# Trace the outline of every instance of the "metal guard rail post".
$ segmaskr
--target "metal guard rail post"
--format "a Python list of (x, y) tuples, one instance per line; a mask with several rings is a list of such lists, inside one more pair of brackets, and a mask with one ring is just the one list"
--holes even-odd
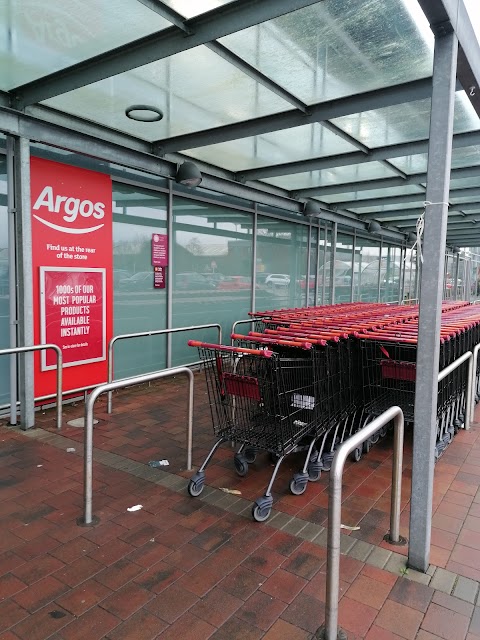
[(478, 358), (478, 354), (480, 350), (480, 343), (475, 346), (473, 352), (472, 363), (473, 375), (471, 395), (471, 405), (470, 420), (473, 421), (474, 417), (475, 404), (476, 392), (476, 375)]
[(461, 365), (468, 360), (469, 362), (466, 395), (464, 426), (464, 430), (469, 430), (472, 410), (472, 394), (474, 382), (474, 370), (473, 361), (474, 359), (472, 351), (466, 351), (463, 355), (439, 372), (438, 377), (438, 382), (440, 382)]
[[(51, 349), (55, 351), (57, 356), (57, 389), (56, 393), (57, 409), (57, 429), (60, 430), (62, 425), (62, 408), (63, 364), (63, 358), (61, 349), (57, 345), (48, 343), (50, 344), (37, 345), (26, 347), (19, 347), (0, 350), (0, 356), (5, 355), (13, 355), (21, 353), (26, 353)], [(11, 421), (12, 423), (12, 417), (14, 411), (16, 416), (17, 407), (10, 407)]]
[(187, 471), (192, 469), (193, 423), (193, 391), (194, 379), (193, 372), (187, 367), (177, 367), (126, 379), (101, 385), (95, 388), (87, 399), (85, 406), (84, 465), (84, 518), (76, 521), (81, 525), (89, 525), (98, 523), (98, 518), (92, 517), (93, 466), (93, 433), (94, 405), (99, 396), (108, 391), (124, 388), (170, 376), (183, 374), (187, 375), (189, 382), (187, 438)]
[[(113, 348), (116, 342), (120, 340), (132, 338), (143, 337), (158, 335), (165, 335), (180, 332), (197, 330), (211, 328), (218, 328), (218, 343), (222, 344), (222, 328), (220, 324), (216, 323), (202, 325), (174, 328), (134, 333), (116, 335), (109, 341), (108, 350), (108, 384), (113, 383)], [(112, 392), (108, 390), (107, 403), (107, 413), (112, 413)]]
[[(231, 330), (230, 335), (236, 333), (236, 327), (242, 324), (252, 323), (256, 322), (256, 319), (251, 318), (253, 319), (239, 320), (235, 321), (232, 326)], [(232, 339), (231, 338), (231, 343), (233, 347), (233, 344), (234, 340)]]
[(404, 420), (403, 412), (399, 406), (393, 406), (360, 430), (340, 445), (334, 456), (330, 472), (328, 518), (327, 561), (325, 624), (318, 629), (314, 637), (320, 640), (346, 640), (347, 636), (338, 626), (340, 558), (342, 479), (344, 466), (349, 454), (390, 421), (394, 419), (394, 437), (390, 525), (389, 541), (394, 544), (401, 544), (405, 542), (400, 536), (401, 483), (403, 458)]

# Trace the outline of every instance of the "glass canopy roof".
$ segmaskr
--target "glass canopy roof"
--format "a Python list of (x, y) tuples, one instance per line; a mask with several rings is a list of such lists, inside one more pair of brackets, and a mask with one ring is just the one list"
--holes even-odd
[[(48, 119), (52, 109), (62, 113), (71, 127), (109, 138), (108, 128), (115, 131), (115, 141), (127, 134), (130, 147), (132, 135), (152, 153), (159, 153), (176, 162), (184, 156), (220, 169), (231, 179), (291, 197), (315, 198), (339, 210), (371, 217), (377, 212), (383, 224), (391, 210), (391, 224), (410, 208), (417, 211), (425, 197), (434, 37), (418, 0), (292, 0), (252, 2), (241, 0), (0, 0), (0, 92), (4, 92), (2, 104), (25, 106), (26, 113), (38, 103), (47, 108), (34, 111), (35, 117)], [(475, 190), (480, 184), (480, 120), (466, 93), (458, 90), (455, 101), (454, 146), (452, 161), (451, 204), (471, 212), (479, 200)], [(135, 104), (146, 104), (162, 111), (162, 121), (140, 122), (127, 118), (126, 109)]]

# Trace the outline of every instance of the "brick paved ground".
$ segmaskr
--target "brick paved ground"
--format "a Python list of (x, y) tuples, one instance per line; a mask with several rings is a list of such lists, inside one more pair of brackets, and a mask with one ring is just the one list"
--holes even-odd
[[(266, 525), (251, 522), (250, 501), (262, 493), (269, 467), (267, 459), (260, 457), (246, 478), (237, 478), (231, 468), (231, 449), (223, 448), (207, 476), (209, 486), (239, 488), (241, 497), (206, 489), (201, 499), (192, 499), (185, 493), (185, 386), (178, 380), (117, 396), (113, 417), (106, 416), (102, 400), (96, 416), (101, 420), (95, 430), (94, 509), (101, 523), (93, 528), (78, 527), (75, 520), (82, 513), (82, 430), (65, 427), (60, 436), (53, 432), (53, 412), (38, 414), (38, 428), (27, 434), (0, 426), (0, 640), (81, 639), (225, 639), (308, 640), (323, 621), (325, 593), (325, 534), (327, 473), (300, 497), (289, 496), (288, 483), (296, 461), (287, 464), (276, 486), (274, 516)], [(404, 556), (380, 541), (388, 526), (390, 452), (387, 440), (356, 465), (350, 465), (345, 475), (343, 522), (360, 525), (360, 530), (342, 537), (340, 622), (350, 639), (384, 640), (409, 639), (480, 640), (480, 607), (476, 606), (480, 565), (479, 529), (480, 519), (480, 443), (476, 424), (470, 433), (461, 432), (436, 467), (432, 565), (427, 575), (405, 570)], [(201, 382), (197, 385), (195, 433), (195, 463), (199, 463), (213, 437)], [(160, 471), (144, 466), (148, 460), (168, 458), (172, 465)], [(404, 505), (408, 501), (410, 456), (407, 444)], [(65, 421), (81, 415), (83, 407), (67, 407)], [(407, 534), (408, 510), (402, 513), (402, 531)], [(143, 504), (138, 512), (127, 512), (127, 506)]]

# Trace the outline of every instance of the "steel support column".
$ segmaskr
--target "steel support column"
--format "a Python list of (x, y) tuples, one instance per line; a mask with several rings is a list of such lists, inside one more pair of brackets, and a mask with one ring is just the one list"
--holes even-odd
[(335, 267), (336, 257), (337, 235), (337, 223), (334, 223), (332, 228), (331, 253), (330, 278), (330, 304), (335, 304)]
[[(173, 187), (171, 179), (169, 185), (167, 213), (167, 219), (168, 255), (167, 290), (167, 303), (166, 308), (167, 312), (166, 325), (169, 330), (173, 327), (173, 280), (174, 276), (173, 267), (174, 263), (173, 248), (173, 219), (174, 215), (173, 210)], [(171, 369), (172, 363), (172, 335), (170, 332), (166, 337), (166, 367)]]
[[(32, 254), (32, 245), (30, 199), (30, 143), (28, 139), (22, 138), (15, 138), (14, 152), (16, 237), (18, 289), (18, 341), (21, 346), (30, 346), (34, 344), (33, 318)], [(34, 358), (33, 353), (25, 353), (19, 360), (19, 389), (21, 420), (21, 428), (25, 430), (34, 427)]]
[[(9, 277), (9, 326), (10, 348), (17, 348), (17, 327), (18, 323), (17, 312), (16, 244), (15, 239), (15, 178), (14, 155), (14, 139), (11, 137), (7, 137), (6, 145), (7, 157), (7, 199), (8, 221), (8, 255)], [(10, 424), (15, 426), (17, 423), (17, 354), (10, 356)]]
[(424, 258), (420, 283), (421, 293), (417, 357), (412, 479), (408, 565), (425, 573), (429, 566), (435, 445), (440, 334), (443, 279), (442, 277), (446, 244), (449, 187), (452, 149), (455, 89), (458, 48), (458, 41), (454, 33), (436, 37), (435, 46), (426, 201), (425, 225), (423, 249)]

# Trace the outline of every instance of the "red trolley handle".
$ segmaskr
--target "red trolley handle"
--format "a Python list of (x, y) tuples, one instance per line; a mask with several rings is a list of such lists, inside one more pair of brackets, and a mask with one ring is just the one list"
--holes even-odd
[(222, 351), (237, 353), (241, 353), (245, 354), (263, 356), (268, 358), (272, 356), (274, 352), (270, 350), (266, 349), (264, 350), (235, 347), (228, 346), (201, 342), (202, 341), (189, 340), (187, 344), (192, 347), (199, 347), (212, 349)]
[(306, 341), (294, 341), (279, 339), (275, 339), (264, 337), (260, 337), (246, 336), (239, 334), (232, 333), (231, 336), (232, 339), (243, 340), (265, 344), (293, 347), (305, 349), (311, 349), (313, 343)]

